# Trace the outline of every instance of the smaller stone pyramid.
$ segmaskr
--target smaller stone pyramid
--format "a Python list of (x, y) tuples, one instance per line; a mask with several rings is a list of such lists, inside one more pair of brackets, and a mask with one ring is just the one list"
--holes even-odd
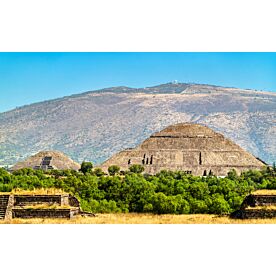
[(61, 152), (55, 151), (42, 151), (30, 157), (23, 161), (19, 162), (12, 167), (11, 170), (14, 171), (24, 168), (40, 169), (45, 170), (50, 170), (54, 169), (61, 170), (65, 170), (69, 169), (72, 170), (76, 170), (76, 171), (80, 169), (80, 165)]

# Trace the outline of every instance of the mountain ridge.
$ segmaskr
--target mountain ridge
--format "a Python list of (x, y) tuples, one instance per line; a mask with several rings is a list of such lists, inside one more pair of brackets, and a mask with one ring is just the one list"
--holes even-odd
[[(113, 89), (117, 90), (117, 88), (120, 92), (118, 93), (123, 93), (121, 89), (121, 88), (126, 89), (132, 90), (132, 93), (144, 93), (151, 93), (148, 89), (156, 88), (167, 85), (178, 85), (197, 86), (212, 87), (224, 89), (235, 89), (249, 92), (264, 93), (276, 93), (276, 92), (272, 91), (267, 91), (255, 89), (247, 88), (240, 89), (240, 88), (228, 86), (224, 86), (211, 84), (204, 84), (196, 83), (192, 82), (184, 83), (179, 82), (179, 83), (168, 82), (163, 84), (144, 87), (137, 88), (126, 86), (113, 86), (105, 88), (103, 88), (81, 92), (75, 93), (57, 98), (49, 99), (41, 101), (23, 105), (3, 112), (0, 112), (0, 114), (9, 112), (26, 107), (33, 105), (55, 101), (62, 100), (62, 99), (78, 97), (82, 95), (84, 95), (92, 93), (101, 93), (106, 92), (104, 93), (112, 92)], [(170, 93), (174, 93), (172, 92), (167, 92)]]
[(0, 113), (0, 165), (11, 165), (18, 161), (41, 150), (61, 150), (77, 161), (90, 160), (97, 164), (101, 163), (115, 153), (127, 147), (133, 147), (153, 133), (171, 124), (182, 122), (202, 123), (220, 132), (256, 156), (269, 163), (276, 160), (276, 126), (276, 93), (249, 89), (243, 89), (210, 85), (204, 84), (168, 83), (155, 86), (140, 88), (131, 88), (123, 86), (94, 90), (23, 106), (19, 108)]

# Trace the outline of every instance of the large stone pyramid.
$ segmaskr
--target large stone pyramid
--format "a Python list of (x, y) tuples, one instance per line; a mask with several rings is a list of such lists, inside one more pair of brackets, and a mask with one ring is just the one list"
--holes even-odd
[(40, 169), (45, 170), (57, 169), (58, 170), (65, 170), (69, 169), (74, 170), (78, 170), (80, 169), (80, 165), (61, 152), (55, 151), (42, 151), (32, 156), (21, 162), (19, 162), (14, 166), (10, 169), (13, 171), (18, 170), (24, 168)]
[(118, 153), (102, 164), (101, 168), (105, 171), (112, 165), (116, 165), (120, 166), (121, 170), (127, 170), (133, 164), (139, 164), (144, 166), (146, 173), (155, 174), (162, 170), (170, 170), (174, 171), (179, 170), (201, 176), (210, 174), (211, 173), (218, 176), (225, 176), (231, 169), (235, 169), (239, 173), (246, 170), (253, 169), (261, 169), (265, 164), (233, 142), (226, 138), (222, 135), (205, 126), (196, 124), (184, 123), (170, 126), (159, 132), (152, 135), (141, 144), (133, 149), (127, 149)]

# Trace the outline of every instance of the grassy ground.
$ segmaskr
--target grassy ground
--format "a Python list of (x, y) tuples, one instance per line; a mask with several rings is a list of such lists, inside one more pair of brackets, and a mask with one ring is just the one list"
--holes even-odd
[(99, 214), (95, 217), (84, 217), (78, 216), (70, 220), (68, 219), (15, 219), (8, 221), (1, 221), (0, 219), (0, 224), (67, 224), (276, 224), (276, 218), (272, 219), (253, 219), (241, 220), (231, 219), (227, 216), (205, 215), (164, 215), (142, 214)]
[(255, 195), (276, 195), (276, 191), (275, 189), (271, 190), (264, 189), (262, 190), (257, 190), (252, 193)]
[(30, 190), (14, 189), (13, 191), (9, 192), (0, 192), (0, 195), (61, 195), (68, 194), (66, 193), (60, 189), (52, 188), (41, 188), (39, 189)]

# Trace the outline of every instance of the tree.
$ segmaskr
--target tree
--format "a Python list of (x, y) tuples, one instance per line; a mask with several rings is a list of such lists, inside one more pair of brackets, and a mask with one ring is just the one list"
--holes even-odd
[(200, 200), (192, 198), (190, 201), (190, 205), (191, 211), (192, 213), (196, 213), (201, 214), (208, 213), (208, 206), (204, 200)]
[(99, 177), (104, 175), (105, 174), (101, 168), (95, 168), (93, 171), (94, 174)]
[(238, 176), (238, 175), (235, 169), (233, 169), (229, 171), (227, 175), (228, 178), (232, 180), (237, 180)]
[(170, 199), (170, 198), (163, 193), (161, 192), (154, 194), (152, 201), (153, 209), (154, 213), (161, 214), (176, 213), (177, 206)]
[(133, 173), (142, 173), (144, 171), (144, 167), (142, 165), (136, 164), (132, 164), (134, 165), (130, 166), (129, 171)]
[(187, 214), (190, 212), (190, 208), (189, 203), (185, 200), (179, 195), (175, 196), (166, 196), (164, 193), (160, 192), (153, 195), (151, 204), (153, 208), (153, 212), (159, 214)]
[(212, 204), (210, 208), (210, 213), (217, 214), (226, 214), (230, 212), (231, 210), (229, 203), (224, 199), (223, 195), (219, 194), (214, 194), (212, 200)]
[(83, 161), (81, 165), (81, 167), (80, 171), (84, 174), (91, 172), (92, 172), (93, 166), (94, 165), (90, 162), (87, 162)]
[(110, 176), (114, 176), (114, 175), (119, 173), (120, 171), (120, 167), (116, 165), (113, 165), (109, 167), (108, 170)]

